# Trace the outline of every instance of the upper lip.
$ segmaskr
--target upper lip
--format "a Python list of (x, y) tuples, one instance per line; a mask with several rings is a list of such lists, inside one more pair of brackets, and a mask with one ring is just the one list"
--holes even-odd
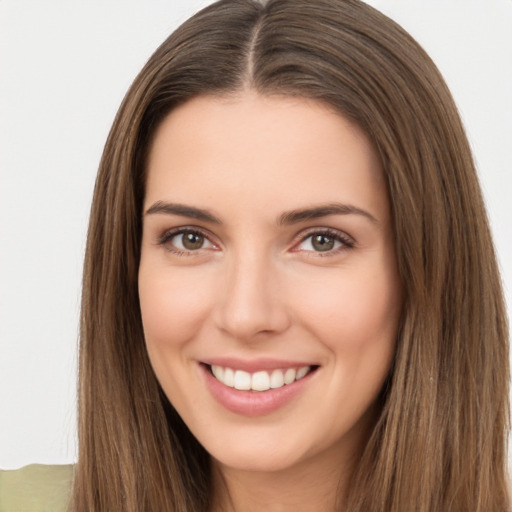
[(214, 365), (238, 370), (242, 370), (251, 373), (258, 371), (294, 368), (299, 368), (307, 366), (318, 366), (310, 361), (302, 361), (267, 358), (257, 358), (249, 360), (231, 357), (214, 357), (201, 360), (200, 362), (210, 366)]

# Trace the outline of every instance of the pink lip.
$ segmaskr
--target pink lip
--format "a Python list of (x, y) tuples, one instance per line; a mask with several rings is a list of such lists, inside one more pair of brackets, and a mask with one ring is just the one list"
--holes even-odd
[[(206, 385), (213, 396), (223, 407), (232, 412), (241, 415), (252, 417), (267, 415), (283, 407), (294, 399), (308, 384), (311, 377), (317, 372), (312, 372), (301, 379), (282, 387), (261, 392), (253, 391), (243, 391), (228, 387), (217, 380), (210, 372), (207, 366), (200, 364), (201, 371), (205, 379)], [(242, 369), (240, 366), (226, 364), (225, 366), (233, 368)], [(286, 368), (290, 366), (275, 366), (272, 368)], [(307, 366), (303, 364), (296, 367)], [(261, 364), (257, 368), (262, 369)], [(269, 366), (263, 369), (271, 369)], [(294, 363), (291, 367), (295, 367)]]
[(312, 366), (316, 363), (307, 362), (284, 360), (280, 360), (267, 358), (263, 358), (248, 360), (230, 357), (221, 357), (215, 358), (201, 360), (202, 363), (212, 366), (213, 365), (230, 368), (236, 370), (242, 370), (251, 373), (259, 371), (267, 370), (295, 368), (300, 368), (306, 366)]

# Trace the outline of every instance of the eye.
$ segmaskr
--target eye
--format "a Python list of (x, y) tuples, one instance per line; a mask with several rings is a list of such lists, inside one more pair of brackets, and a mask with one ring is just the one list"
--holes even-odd
[(321, 231), (315, 231), (303, 236), (299, 244), (296, 245), (294, 250), (322, 253), (335, 253), (341, 250), (348, 249), (354, 247), (354, 242), (347, 236), (339, 232), (332, 230), (323, 230)]
[(180, 254), (198, 251), (204, 249), (213, 249), (217, 247), (207, 238), (209, 237), (197, 230), (189, 228), (180, 228), (166, 232), (159, 241), (159, 245), (164, 245), (169, 250)]

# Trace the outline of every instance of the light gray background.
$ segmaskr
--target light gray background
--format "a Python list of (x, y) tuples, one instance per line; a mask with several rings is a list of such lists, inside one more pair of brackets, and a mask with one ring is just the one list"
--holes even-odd
[[(106, 136), (120, 101), (139, 69), (172, 29), (209, 1), (75, 0), (0, 0), (0, 468), (14, 468), (30, 463), (67, 463), (75, 460), (75, 391), (77, 332), (81, 271), (87, 220), (95, 174)], [(371, 0), (372, 4), (402, 24), (427, 50), (441, 69), (456, 99), (474, 149), (494, 233), (509, 303), (512, 284), (512, 29), (512, 0)]]

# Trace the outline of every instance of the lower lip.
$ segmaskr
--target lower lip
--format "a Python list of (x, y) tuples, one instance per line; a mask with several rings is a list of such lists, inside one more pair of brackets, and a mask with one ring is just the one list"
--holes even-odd
[(265, 391), (244, 391), (229, 387), (223, 384), (215, 378), (204, 364), (199, 364), (205, 377), (206, 384), (214, 398), (225, 408), (230, 411), (237, 414), (252, 417), (267, 415), (283, 407), (293, 400), (304, 388), (307, 385), (315, 371), (310, 372), (304, 377), (280, 388), (272, 389)]

